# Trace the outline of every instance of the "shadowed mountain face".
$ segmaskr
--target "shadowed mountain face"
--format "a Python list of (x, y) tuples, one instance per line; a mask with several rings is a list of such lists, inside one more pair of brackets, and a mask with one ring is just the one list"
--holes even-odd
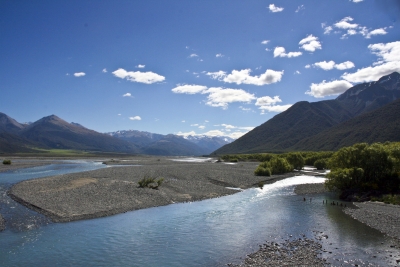
[[(311, 103), (303, 101), (295, 104), (287, 110), (275, 116), (271, 119), (230, 144), (224, 146), (213, 153), (218, 154), (250, 153), (269, 152), (280, 152), (298, 150), (338, 149), (342, 146), (339, 140), (337, 145), (325, 146), (323, 144), (329, 137), (330, 129), (335, 126), (338, 130), (344, 122), (363, 114), (373, 111), (386, 105), (392, 102), (400, 97), (400, 74), (396, 72), (382, 78), (376, 82), (366, 83), (357, 85), (351, 88), (334, 100), (321, 101)], [(317, 139), (319, 143), (311, 146), (305, 140), (311, 140), (311, 137), (325, 131), (324, 138)], [(346, 142), (353, 144), (359, 142), (365, 142), (363, 135), (359, 135)], [(378, 133), (373, 137), (367, 139), (372, 142), (376, 140), (382, 141)], [(394, 141), (392, 134), (390, 138), (384, 141)], [(358, 126), (360, 127), (366, 127), (364, 123)], [(347, 129), (352, 125), (346, 124)], [(383, 123), (378, 127), (385, 127)], [(384, 113), (379, 113), (377, 117)]]
[(22, 130), (25, 126), (25, 125), (19, 123), (15, 120), (11, 118), (5, 114), (0, 112), (0, 132), (4, 132), (12, 134), (15, 134)]

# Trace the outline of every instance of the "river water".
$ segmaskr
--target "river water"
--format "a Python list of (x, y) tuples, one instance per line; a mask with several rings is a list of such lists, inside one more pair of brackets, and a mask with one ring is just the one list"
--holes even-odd
[(395, 250), (389, 247), (387, 240), (381, 233), (362, 224), (343, 213), (340, 207), (322, 204), (323, 200), (336, 200), (333, 194), (316, 194), (306, 201), (293, 193), (294, 185), (302, 183), (314, 183), (323, 182), (323, 178), (308, 176), (299, 176), (282, 180), (270, 185), (265, 185), (263, 189), (256, 188), (243, 191), (229, 196), (197, 202), (175, 204), (166, 206), (135, 211), (103, 218), (64, 223), (52, 223), (47, 218), (28, 209), (11, 200), (5, 192), (14, 183), (28, 179), (65, 173), (97, 169), (105, 166), (98, 163), (81, 161), (33, 168), (0, 174), (0, 213), (6, 218), (6, 230), (0, 233), (0, 266), (225, 266), (228, 262), (240, 263), (246, 255), (258, 250), (258, 246), (266, 241), (282, 242), (286, 239), (291, 239), (305, 236), (309, 238), (324, 236), (322, 240), (323, 250), (321, 257), (326, 258), (330, 264), (337, 266), (380, 266), (397, 265), (390, 254), (398, 255)]

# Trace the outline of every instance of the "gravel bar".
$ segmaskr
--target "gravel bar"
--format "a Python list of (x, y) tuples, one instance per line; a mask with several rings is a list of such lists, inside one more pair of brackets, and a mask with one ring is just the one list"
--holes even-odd
[[(24, 181), (13, 186), (8, 193), (14, 200), (28, 207), (49, 217), (55, 222), (63, 222), (107, 216), (128, 211), (166, 205), (179, 202), (191, 202), (233, 194), (239, 191), (231, 188), (245, 189), (255, 186), (260, 182), (271, 183), (289, 177), (294, 177), (294, 173), (283, 175), (276, 175), (269, 177), (255, 176), (254, 171), (259, 163), (249, 162), (233, 164), (206, 162), (176, 162), (167, 158), (143, 157), (131, 161), (125, 160), (119, 162), (114, 159), (106, 164), (124, 164), (125, 166), (117, 166), (85, 172), (68, 174)], [(145, 177), (164, 178), (164, 182), (157, 190), (148, 188), (138, 188), (138, 181)]]
[(307, 194), (324, 193), (329, 191), (325, 188), (324, 183), (319, 183), (315, 184), (301, 184), (296, 186), (293, 192), (299, 195)]
[(269, 242), (259, 246), (261, 247), (257, 252), (247, 255), (243, 263), (239, 265), (229, 264), (227, 265), (231, 267), (242, 267), (281, 266), (328, 266), (325, 260), (318, 257), (319, 252), (321, 252), (322, 248), (321, 244), (311, 239), (304, 238), (300, 238), (295, 240), (288, 240), (282, 243)]
[(400, 206), (396, 205), (387, 204), (379, 202), (363, 202), (361, 203), (352, 203), (359, 208), (358, 209), (346, 208), (344, 210), (345, 213), (365, 224), (369, 225), (371, 227), (376, 229), (390, 237), (393, 237), (400, 241)]

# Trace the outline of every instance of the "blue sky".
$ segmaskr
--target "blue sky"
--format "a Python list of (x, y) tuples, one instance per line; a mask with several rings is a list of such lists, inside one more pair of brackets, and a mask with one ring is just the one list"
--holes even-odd
[(236, 138), (300, 101), (312, 102), (331, 99), (357, 83), (377, 80), (381, 76), (400, 70), (400, 0), (331, 0), (311, 1), (208, 0), (194, 1), (185, 0), (113, 1), (22, 1), (0, 0), (0, 110), (20, 122), (35, 121), (52, 113), (70, 122), (77, 122), (88, 128), (101, 132), (131, 129), (156, 133), (226, 135)]

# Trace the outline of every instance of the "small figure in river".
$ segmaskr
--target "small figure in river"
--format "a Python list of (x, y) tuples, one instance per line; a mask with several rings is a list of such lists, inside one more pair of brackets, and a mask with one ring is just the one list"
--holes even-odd
[(304, 196), (303, 201), (306, 201), (306, 198)]

